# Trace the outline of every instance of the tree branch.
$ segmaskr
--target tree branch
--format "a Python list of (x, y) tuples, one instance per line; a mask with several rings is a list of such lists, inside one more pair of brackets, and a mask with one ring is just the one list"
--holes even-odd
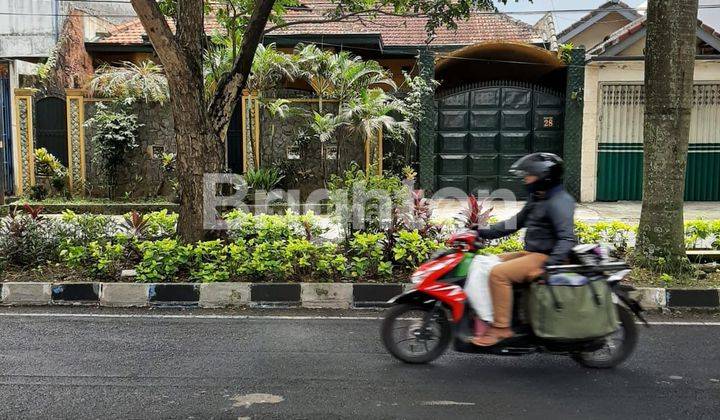
[(211, 104), (208, 110), (211, 126), (221, 139), (225, 138), (226, 131), (238, 98), (247, 81), (257, 47), (263, 35), (264, 29), (274, 6), (275, 0), (257, 0), (246, 29), (243, 36), (239, 54), (236, 58), (231, 71), (220, 80)]
[(375, 13), (387, 16), (402, 17), (412, 18), (413, 17), (422, 17), (427, 16), (420, 13), (406, 14), (396, 13), (381, 9), (382, 8), (373, 8), (344, 14), (332, 17), (329, 17), (321, 19), (311, 19), (295, 20), (278, 24), (269, 28), (264, 31), (264, 35), (273, 31), (287, 27), (305, 24), (321, 24), (345, 21), (355, 17), (361, 17), (361, 15)]

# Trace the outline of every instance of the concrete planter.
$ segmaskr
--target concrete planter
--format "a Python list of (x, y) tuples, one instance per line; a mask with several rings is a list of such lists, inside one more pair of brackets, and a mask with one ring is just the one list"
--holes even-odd
[(301, 301), (303, 307), (312, 308), (326, 308), (345, 309), (349, 308), (353, 300), (353, 285), (348, 283), (301, 283)]

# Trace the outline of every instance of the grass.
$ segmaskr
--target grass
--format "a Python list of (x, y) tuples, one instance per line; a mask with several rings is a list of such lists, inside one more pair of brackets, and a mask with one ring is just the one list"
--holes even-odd
[(715, 288), (720, 288), (720, 272), (716, 272), (699, 277), (690, 276), (684, 277), (673, 277), (666, 274), (659, 274), (646, 269), (634, 268), (630, 276), (630, 283), (636, 286), (642, 287), (681, 288), (696, 288), (700, 289)]

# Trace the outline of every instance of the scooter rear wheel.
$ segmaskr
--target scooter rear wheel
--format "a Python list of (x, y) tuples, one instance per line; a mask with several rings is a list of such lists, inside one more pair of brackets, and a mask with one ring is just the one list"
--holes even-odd
[(620, 322), (618, 330), (605, 338), (605, 345), (599, 350), (592, 352), (585, 352), (572, 355), (573, 360), (586, 367), (603, 369), (617, 366), (626, 360), (634, 350), (638, 340), (638, 332), (633, 315), (625, 306), (616, 305)]
[(444, 353), (452, 339), (452, 331), (444, 310), (439, 310), (435, 308), (409, 304), (401, 304), (392, 307), (387, 311), (381, 327), (381, 335), (384, 346), (394, 357), (406, 363), (417, 364), (429, 363)]

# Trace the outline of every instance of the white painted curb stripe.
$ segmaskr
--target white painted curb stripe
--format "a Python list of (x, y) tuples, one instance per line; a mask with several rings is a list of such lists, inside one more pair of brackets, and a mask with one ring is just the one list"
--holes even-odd
[[(95, 318), (156, 319), (215, 319), (220, 320), (224, 319), (231, 320), (320, 320), (382, 320), (382, 317), (360, 316), (308, 316), (244, 315), (194, 315), (186, 314), (182, 315), (178, 314), (85, 314), (63, 313), (0, 313), (0, 318), (5, 317), (37, 317), (60, 318)], [(720, 326), (720, 322), (708, 321), (650, 321), (649, 325), (692, 326)]]

